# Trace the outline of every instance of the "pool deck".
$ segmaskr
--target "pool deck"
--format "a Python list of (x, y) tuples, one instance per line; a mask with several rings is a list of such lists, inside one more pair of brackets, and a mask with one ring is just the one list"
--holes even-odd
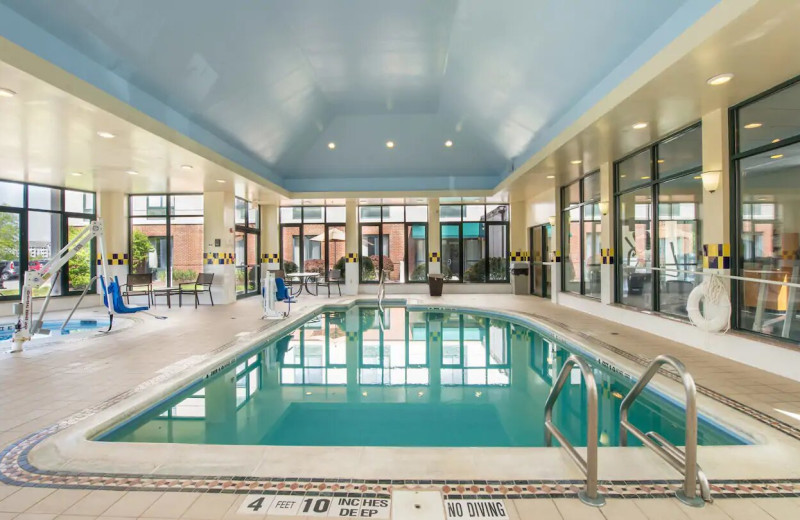
[[(264, 328), (281, 325), (260, 320), (259, 300), (250, 298), (228, 306), (173, 309), (158, 307), (155, 312), (170, 317), (164, 321), (141, 315), (134, 326), (110, 336), (43, 345), (32, 345), (21, 355), (0, 354), (0, 449), (84, 410), (119, 397), (154, 379), (167, 378), (207, 358), (236, 337), (245, 338)], [(745, 406), (790, 428), (800, 428), (800, 382), (793, 381), (642, 332), (609, 322), (532, 297), (504, 295), (453, 295), (435, 299), (419, 295), (408, 295), (409, 300), (485, 308), (490, 298), (492, 309), (526, 313), (579, 335), (587, 334), (614, 349), (611, 355), (626, 353), (631, 362), (664, 353), (673, 354), (685, 363), (700, 385)], [(234, 518), (243, 498), (241, 494), (215, 493), (72, 489), (12, 486), (0, 483), (0, 520), (15, 518), (47, 520), (64, 514), (80, 518)], [(511, 518), (654, 518), (785, 518), (800, 519), (800, 497), (779, 498), (723, 498), (702, 509), (687, 508), (674, 499), (612, 499), (600, 511), (589, 508), (572, 498), (506, 499)], [(296, 315), (317, 306), (342, 300), (302, 296), (292, 312)], [(85, 316), (97, 316), (85, 310)]]

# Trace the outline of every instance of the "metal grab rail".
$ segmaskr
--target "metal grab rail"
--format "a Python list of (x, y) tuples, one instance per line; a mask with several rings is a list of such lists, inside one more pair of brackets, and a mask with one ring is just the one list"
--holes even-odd
[[(663, 459), (677, 470), (684, 474), (684, 488), (676, 493), (677, 498), (687, 505), (701, 507), (707, 502), (712, 502), (708, 480), (697, 462), (697, 427), (698, 421), (696, 403), (696, 386), (693, 378), (682, 363), (674, 357), (666, 355), (659, 355), (650, 363), (645, 372), (621, 402), (620, 411), (620, 446), (627, 446), (627, 433), (631, 433), (645, 445), (653, 450)], [(668, 365), (675, 369), (682, 381), (686, 395), (685, 446), (683, 452), (656, 432), (644, 433), (628, 421), (629, 408), (644, 389), (662, 365)], [(701, 495), (697, 497), (697, 486), (699, 482)]]
[[(561, 370), (555, 383), (548, 396), (545, 406), (545, 441), (547, 446), (552, 446), (552, 436), (555, 436), (561, 445), (579, 467), (586, 477), (586, 487), (578, 493), (580, 500), (589, 506), (602, 507), (605, 503), (605, 498), (597, 492), (598, 479), (597, 475), (598, 467), (598, 393), (593, 373), (587, 362), (573, 354), (569, 356)], [(560, 394), (574, 366), (578, 366), (582, 374), (586, 386), (587, 408), (587, 434), (586, 459), (583, 458), (552, 422), (552, 407)]]

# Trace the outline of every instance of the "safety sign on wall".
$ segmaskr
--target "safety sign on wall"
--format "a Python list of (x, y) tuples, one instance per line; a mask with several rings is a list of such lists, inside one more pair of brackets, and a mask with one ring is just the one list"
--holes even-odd
[(445, 507), (447, 520), (466, 519), (486, 519), (509, 520), (508, 514), (504, 500), (496, 499), (478, 499), (474, 500), (445, 500)]
[(307, 496), (273, 495), (248, 495), (242, 503), (238, 510), (238, 514), (289, 516), (351, 518), (389, 520), (391, 499), (385, 498)]

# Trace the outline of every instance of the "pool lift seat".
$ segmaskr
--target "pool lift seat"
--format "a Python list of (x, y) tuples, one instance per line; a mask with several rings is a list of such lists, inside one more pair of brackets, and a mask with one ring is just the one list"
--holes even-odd
[[(286, 285), (283, 278), (277, 277), (274, 272), (267, 271), (262, 284), (262, 296), (263, 312), (262, 319), (281, 319), (289, 316), (291, 309), (291, 303), (296, 303), (289, 289)], [(276, 307), (277, 302), (285, 302), (287, 305), (287, 310), (283, 312), (277, 310)]]
[[(696, 405), (696, 387), (693, 377), (680, 360), (668, 355), (658, 355), (648, 366), (644, 373), (622, 401), (620, 407), (620, 446), (627, 446), (628, 433), (632, 434), (677, 470), (684, 474), (684, 481), (682, 489), (676, 492), (676, 497), (682, 502), (693, 507), (702, 507), (706, 502), (712, 503), (708, 479), (697, 461), (697, 439), (698, 417)], [(662, 365), (670, 365), (680, 378), (685, 390), (686, 401), (685, 432), (685, 445), (684, 451), (672, 444), (661, 435), (653, 431), (645, 433), (629, 422), (628, 418), (629, 408), (654, 376)], [(696, 493), (699, 484), (700, 496)]]

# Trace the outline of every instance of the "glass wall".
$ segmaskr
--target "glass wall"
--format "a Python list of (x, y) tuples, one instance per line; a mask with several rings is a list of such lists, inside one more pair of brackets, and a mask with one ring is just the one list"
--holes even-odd
[[(0, 181), (0, 300), (18, 299), (25, 270), (40, 270), (48, 260), (95, 219), (95, 195), (91, 193), (15, 182)], [(61, 269), (58, 278), (52, 277), (34, 292), (34, 296), (44, 296), (50, 291), (53, 280), (57, 284), (51, 289), (54, 296), (79, 293), (88, 285), (95, 272), (95, 247), (93, 239), (90, 246), (81, 250)]]
[(562, 188), (562, 218), (564, 234), (562, 241), (564, 252), (564, 260), (562, 274), (562, 286), (564, 291), (577, 293), (600, 299), (601, 231), (601, 216), (599, 208), (600, 196), (600, 172), (593, 172), (567, 186)]
[(615, 164), (617, 231), (615, 253), (617, 288), (616, 298), (619, 303), (682, 317), (686, 316), (686, 304), (690, 291), (701, 282), (702, 256), (701, 225), (702, 181), (700, 176), (702, 161), (701, 128), (697, 124), (631, 155)]
[(427, 282), (427, 205), (413, 206), (384, 206), (370, 205), (359, 207), (359, 214), (361, 245), (360, 264), (360, 282), (365, 283), (378, 282), (381, 270), (387, 273), (387, 282), (403, 283), (410, 282)]
[[(800, 82), (796, 80), (733, 108), (731, 112), (734, 144), (732, 176), (734, 183), (732, 208), (734, 213), (732, 268), (735, 275), (776, 282), (800, 283), (800, 174)], [(800, 342), (800, 322), (797, 318), (797, 291), (786, 286), (762, 284), (756, 281), (738, 281), (734, 287), (734, 327), (794, 342)]]
[(182, 283), (193, 282), (203, 270), (203, 236), (204, 232), (203, 209), (203, 195), (131, 195), (129, 199), (130, 217), (129, 253), (131, 273), (152, 273), (154, 287), (176, 286)]
[(241, 198), (235, 197), (235, 246), (236, 286), (237, 296), (260, 294), (260, 279), (259, 275), (260, 261), (260, 233), (259, 229), (260, 225), (259, 206)]
[(495, 283), (509, 282), (508, 241), (508, 226), (509, 214), (507, 205), (489, 204), (451, 205), (440, 205), (442, 273), (446, 282)]
[(345, 228), (346, 212), (344, 206), (294, 206), (280, 208), (281, 238), (281, 260), (284, 271), (290, 273), (301, 271), (306, 272), (316, 272), (329, 277), (330, 269), (337, 269), (344, 277), (345, 255)]

